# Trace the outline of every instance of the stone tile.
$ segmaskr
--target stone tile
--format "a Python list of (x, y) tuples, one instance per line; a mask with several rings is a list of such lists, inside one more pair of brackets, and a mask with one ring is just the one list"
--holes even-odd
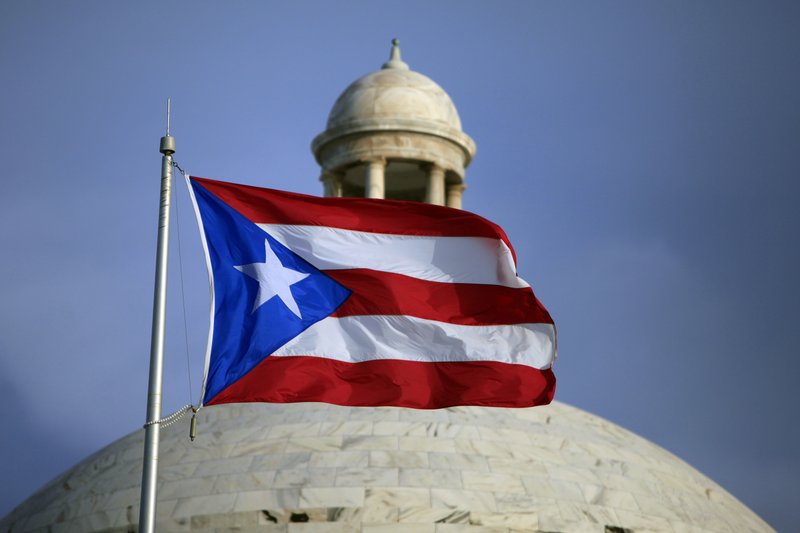
[(729, 518), (717, 514), (713, 512), (703, 513), (698, 516), (694, 516), (692, 522), (697, 526), (716, 531), (734, 532), (743, 529), (743, 521), (737, 521), (732, 524), (728, 522)]
[(457, 470), (410, 469), (401, 468), (399, 481), (401, 486), (418, 487), (460, 488), (463, 487), (461, 472)]
[(431, 488), (431, 497), (432, 507), (436, 507), (452, 509), (468, 510), (472, 512), (496, 512), (496, 502), (493, 494), (490, 492), (449, 489)]
[(122, 452), (120, 459), (121, 463), (132, 463), (137, 462), (141, 464), (142, 463), (144, 454), (143, 445), (138, 446), (133, 446), (126, 449)]
[[(212, 438), (210, 442), (217, 444), (224, 441), (228, 443), (248, 441), (261, 441), (267, 438), (270, 428), (259, 424), (249, 424), (240, 422), (239, 424), (227, 424), (223, 427), (214, 427), (214, 432), (221, 432), (220, 438), (216, 439)], [(195, 442), (199, 442), (204, 443), (209, 436), (213, 437), (214, 433), (209, 434), (204, 430), (210, 426), (205, 426), (198, 421), (198, 433)], [(176, 435), (176, 438), (182, 441), (185, 439), (185, 432), (183, 431)], [(189, 443), (188, 446), (192, 446), (195, 444)]]
[(659, 484), (656, 480), (650, 480), (638, 478), (633, 478), (627, 475), (622, 476), (617, 474), (607, 474), (602, 477), (601, 484), (613, 489), (621, 490), (635, 495), (648, 496), (652, 496), (656, 494), (658, 490)]
[(395, 486), (399, 484), (399, 473), (397, 468), (341, 468), (336, 471), (335, 486), (360, 486), (369, 487), (376, 486), (380, 487)]
[(492, 527), (471, 525), (467, 526), (459, 524), (451, 524), (444, 523), (436, 525), (435, 533), (460, 533), (464, 532), (471, 533), (510, 533), (509, 529), (505, 527)]
[(345, 408), (348, 414), (348, 419), (353, 420), (368, 420), (373, 422), (388, 421), (395, 421), (400, 419), (400, 415), (406, 410), (397, 408), (385, 407), (361, 407), (356, 409), (349, 409)]
[(670, 527), (671, 525), (673, 533), (712, 533), (712, 531), (689, 523), (681, 522), (669, 521)]
[[(553, 531), (575, 533), (606, 533), (605, 527), (597, 524), (592, 524), (581, 522), (567, 522), (559, 519), (551, 518), (544, 518), (540, 517), (540, 531)], [(656, 533), (644, 531), (640, 532), (638, 530), (634, 533)], [(508, 530), (515, 532), (520, 530)], [(657, 533), (667, 533), (666, 531)]]
[[(107, 476), (103, 475), (94, 480), (88, 485), (89, 491), (96, 494), (103, 493), (109, 493), (124, 488), (136, 488), (140, 486), (142, 477), (141, 468), (141, 464), (140, 467), (129, 473), (118, 476)], [(161, 477), (161, 469), (159, 469), (159, 480), (176, 479), (180, 479), (184, 476), (176, 476), (173, 472)], [(78, 497), (78, 491), (73, 490), (74, 495)]]
[(182, 517), (190, 517), (196, 515), (226, 513), (234, 511), (235, 503), (237, 498), (237, 494), (218, 494), (209, 496), (199, 496), (179, 499), (172, 514), (173, 518)]
[(433, 436), (443, 438), (472, 439), (480, 439), (480, 428), (474, 425), (470, 425), (451, 423), (438, 423), (433, 426)]
[(382, 506), (398, 508), (403, 507), (422, 507), (431, 505), (431, 494), (429, 490), (424, 488), (366, 488), (365, 506), (369, 507), (374, 506)]
[[(553, 492), (554, 497), (560, 500), (572, 502), (578, 502), (583, 503), (582, 485), (571, 482), (553, 479), (548, 481)], [(523, 481), (526, 486), (527, 491), (527, 484)]]
[(74, 503), (72, 507), (75, 512), (75, 516), (90, 514), (93, 512), (100, 511), (106, 508), (106, 503), (109, 498), (109, 494), (93, 494), (91, 493), (77, 501), (77, 505)]
[(291, 437), (312, 437), (320, 435), (321, 423), (295, 423), (293, 424), (282, 424), (271, 426), (269, 429), (268, 439), (281, 439)]
[(326, 422), (321, 425), (320, 435), (363, 436), (373, 435), (373, 423), (369, 421), (357, 420), (345, 420), (347, 421), (330, 422)]
[(301, 468), (309, 467), (311, 452), (305, 451), (293, 452), (288, 453), (260, 455), (253, 458), (251, 470), (255, 471), (270, 470), (275, 470)]
[(520, 460), (528, 460), (547, 464), (547, 463), (559, 465), (572, 464), (564, 457), (562, 452), (555, 451), (544, 448), (539, 448), (531, 446), (521, 446), (509, 444), (509, 448), (511, 457)]
[(253, 457), (243, 456), (244, 457), (219, 459), (202, 462), (197, 466), (194, 477), (210, 476), (215, 475), (224, 474), (241, 473), (250, 470), (253, 462)]
[(306, 487), (324, 487), (333, 486), (336, 475), (336, 469), (332, 468), (299, 468), (295, 469), (277, 470), (273, 486), (277, 488)]
[(486, 491), (498, 493), (512, 493), (525, 494), (526, 491), (519, 477), (502, 474), (482, 472), (466, 471), (462, 471), (462, 481), (465, 489), (480, 491)]
[(582, 503), (585, 501), (581, 488), (578, 484), (556, 480), (549, 480), (544, 478), (524, 476), (522, 481), (528, 494), (534, 497), (541, 498), (552, 498)]
[(444, 508), (433, 508), (427, 507), (407, 507), (399, 509), (399, 521), (413, 523), (439, 523), (468, 524), (470, 513), (466, 510), (455, 510)]
[(533, 531), (539, 528), (539, 523), (538, 514), (533, 512), (523, 513), (487, 513), (471, 512), (469, 520), (470, 524), (494, 527), (504, 527), (527, 531)]
[(485, 441), (498, 441), (529, 446), (531, 441), (527, 433), (521, 431), (508, 429), (497, 428), (479, 427), (481, 439)]
[(362, 533), (435, 533), (435, 524), (412, 524), (396, 523), (394, 524), (364, 524), (361, 529)]
[(690, 522), (693, 520), (686, 511), (680, 506), (673, 507), (664, 505), (664, 500), (637, 494), (633, 496), (637, 505), (637, 509), (632, 510), (639, 510), (646, 515), (658, 515), (672, 522)]
[(260, 516), (260, 522), (265, 524), (272, 523), (315, 522), (325, 522), (334, 521), (335, 514), (334, 509), (322, 507), (323, 508), (308, 508), (266, 509), (261, 511)]
[(218, 476), (215, 480), (213, 487), (213, 493), (222, 493), (261, 490), (272, 488), (273, 483), (275, 476), (275, 471), (259, 471), (240, 474), (234, 474), (222, 476)]
[(355, 435), (353, 436), (347, 436), (343, 437), (343, 441), (342, 448), (346, 450), (393, 450), (398, 448), (398, 438), (390, 436), (367, 436)]
[(213, 477), (202, 477), (198, 478), (192, 478), (165, 482), (158, 487), (158, 498), (166, 500), (178, 499), (195, 496), (208, 495), (212, 494), (215, 478)]
[(467, 471), (474, 471), (489, 472), (489, 465), (486, 458), (478, 455), (474, 455), (455, 453), (447, 453), (431, 452), (429, 456), (430, 467), (434, 469), (453, 469)]
[(401, 450), (405, 450), (425, 452), (441, 452), (454, 453), (456, 450), (455, 441), (451, 439), (420, 437), (399, 437), (398, 441), (398, 445)]
[(641, 456), (632, 456), (627, 454), (624, 447), (615, 446), (597, 439), (592, 441), (584, 441), (579, 443), (583, 453), (591, 457), (622, 461), (624, 462), (629, 460), (635, 461)]
[(125, 489), (111, 493), (108, 499), (105, 503), (106, 509), (124, 508), (132, 504), (138, 504), (141, 494), (141, 487), (130, 487), (132, 488)]
[(403, 467), (407, 468), (426, 467), (429, 465), (428, 453), (423, 452), (405, 451), (397, 450), (389, 451), (373, 451), (369, 452), (369, 465), (372, 467)]
[(595, 523), (602, 526), (619, 524), (619, 518), (613, 509), (595, 505), (558, 501), (555, 505), (558, 509), (561, 516), (565, 521), (572, 522), (582, 522)]
[(343, 518), (347, 520), (355, 526), (361, 526), (361, 524), (380, 524), (390, 522), (397, 522), (399, 515), (399, 508), (383, 504), (378, 504), (355, 508), (341, 508), (338, 510)]
[(353, 533), (352, 525), (339, 523), (333, 522), (335, 523), (292, 523), (288, 524), (287, 531), (289, 533)]
[(247, 527), (253, 527), (259, 525), (259, 515), (262, 513), (255, 511), (249, 511), (245, 512), (235, 512), (223, 514), (197, 515), (191, 517), (189, 521), (191, 530), (219, 528), (236, 528), (236, 530)]
[[(370, 466), (370, 458), (372, 453), (391, 453), (389, 452), (348, 451), (339, 451), (337, 452), (312, 452), (308, 463), (308, 467), (327, 468), (346, 467), (357, 468)], [(371, 465), (375, 467), (381, 465)]]
[(543, 507), (537, 510), (539, 517), (539, 528), (543, 531), (575, 531), (601, 533), (605, 533), (605, 526), (599, 524), (578, 519), (574, 520), (565, 519), (556, 501), (552, 506)]
[[(184, 463), (166, 466), (159, 465), (158, 472), (159, 481), (170, 481), (183, 479), (192, 477), (196, 469), (201, 463), (194, 463)], [(138, 479), (137, 483), (141, 483), (141, 464), (135, 471), (130, 473), (134, 479)]]
[(374, 434), (386, 436), (428, 436), (426, 428), (427, 424), (420, 422), (398, 421), (382, 421), (374, 423)]
[(287, 443), (286, 448), (286, 452), (319, 451), (333, 451), (342, 449), (342, 436), (321, 436), (319, 437), (291, 437)]
[(359, 524), (368, 523), (366, 524), (396, 523), (399, 518), (399, 509), (385, 504), (386, 503), (377, 503), (360, 508), (358, 511)]
[(626, 509), (632, 511), (638, 511), (640, 510), (633, 495), (629, 493), (596, 485), (585, 485), (581, 487), (586, 503), (619, 509)]
[(400, 421), (396, 422), (384, 422), (376, 423), (375, 428), (375, 434), (404, 436), (438, 438), (480, 438), (480, 433), (479, 428), (472, 426), (466, 426), (449, 422), (419, 422)]
[(365, 488), (347, 488), (343, 487), (331, 488), (307, 488), (301, 489), (300, 495), (300, 502), (299, 507), (359, 507), (364, 505), (365, 492)]
[(486, 457), (499, 457), (510, 458), (514, 457), (514, 453), (509, 445), (503, 442), (482, 441), (477, 439), (459, 439), (454, 442), (455, 451), (464, 454), (474, 454)]
[(399, 419), (402, 421), (419, 422), (446, 422), (450, 421), (450, 409), (437, 409), (435, 410), (400, 410), (400, 415)]
[(530, 460), (519, 461), (521, 460), (502, 457), (489, 457), (488, 462), (489, 468), (492, 472), (519, 476), (522, 475), (548, 477), (548, 472), (544, 464)]
[(616, 509), (615, 511), (621, 523), (627, 528), (632, 529), (638, 533), (639, 531), (648, 532), (659, 532), (670, 531), (670, 524), (666, 519), (658, 517), (645, 515), (622, 509)]
[(300, 489), (271, 489), (265, 490), (239, 492), (236, 496), (236, 500), (234, 506), (234, 511), (245, 511), (271, 509), (276, 509), (294, 508), (300, 506)]
[[(583, 468), (548, 464), (544, 464), (545, 472), (544, 476), (553, 479), (557, 479), (563, 481), (568, 481), (576, 483), (580, 485), (589, 484), (600, 484), (600, 479), (590, 468)], [(490, 460), (490, 465), (493, 463)]]
[(173, 465), (191, 459), (192, 462), (200, 462), (227, 457), (228, 447), (220, 445), (205, 445), (198, 443), (192, 448), (191, 454), (185, 445), (173, 446), (162, 444), (159, 450), (159, 465)]
[(365, 508), (363, 507), (336, 507), (334, 508), (327, 508), (328, 514), (328, 521), (332, 521), (352, 524), (354, 528), (362, 522), (362, 518)]
[(204, 532), (200, 531), (194, 531), (191, 533), (288, 533), (288, 524), (261, 524), (254, 527), (246, 527), (231, 529), (215, 529), (211, 531)]
[[(93, 513), (79, 517), (67, 525), (67, 530), (76, 532), (109, 530), (113, 527), (120, 510), (115, 510), (111, 511), (105, 511)], [(47, 524), (43, 526), (37, 521), (29, 521), (25, 525), (26, 531), (37, 531), (37, 527), (43, 533), (49, 532), (52, 528)]]
[(231, 447), (227, 457), (251, 456), (256, 455), (279, 454), (285, 452), (288, 442), (284, 439), (276, 440), (248, 441), (234, 443)]
[[(185, 517), (178, 517), (180, 518), (157, 519), (155, 523), (155, 529), (157, 532), (162, 531), (167, 531), (171, 533), (176, 533), (187, 532), (191, 530), (191, 522), (189, 518)], [(120, 529), (118, 533), (127, 533), (134, 530), (132, 527), (125, 527), (124, 529)], [(82, 529), (79, 533), (84, 533), (87, 529)]]
[(542, 509), (555, 509), (557, 505), (556, 500), (551, 498), (535, 498), (524, 494), (502, 493), (495, 493), (495, 498), (497, 506), (498, 512), (506, 512), (510, 513), (523, 512), (537, 512)]

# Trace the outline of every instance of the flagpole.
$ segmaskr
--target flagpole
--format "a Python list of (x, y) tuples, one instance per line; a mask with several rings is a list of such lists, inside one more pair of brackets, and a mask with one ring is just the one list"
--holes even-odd
[(145, 426), (145, 439), (139, 519), (139, 533), (155, 533), (155, 527), (159, 436), (162, 401), (163, 361), (166, 314), (166, 300), (169, 230), (170, 198), (172, 183), (172, 155), (175, 151), (175, 139), (170, 134), (170, 102), (168, 98), (167, 109), (167, 124), (166, 135), (160, 138), (160, 151), (162, 155), (161, 186), (156, 265), (151, 341), (149, 381), (148, 386), (147, 419)]

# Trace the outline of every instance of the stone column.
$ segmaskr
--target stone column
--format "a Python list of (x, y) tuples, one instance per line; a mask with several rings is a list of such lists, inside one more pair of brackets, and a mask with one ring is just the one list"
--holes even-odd
[(365, 198), (385, 198), (385, 178), (384, 176), (386, 164), (386, 160), (381, 158), (368, 161), (365, 185)]
[(341, 173), (328, 170), (324, 170), (320, 178), (323, 183), (324, 189), (324, 197), (342, 197), (342, 177)]
[(447, 200), (446, 205), (449, 207), (460, 209), (462, 208), (462, 196), (464, 191), (466, 187), (463, 183), (452, 183), (447, 185)]
[(433, 164), (427, 166), (426, 169), (428, 173), (428, 180), (426, 192), (425, 202), (430, 204), (439, 205), (445, 205), (445, 173), (443, 168), (437, 165)]

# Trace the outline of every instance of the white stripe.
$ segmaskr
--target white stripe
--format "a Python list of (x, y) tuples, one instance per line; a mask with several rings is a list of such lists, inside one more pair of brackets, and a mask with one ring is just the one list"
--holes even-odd
[(209, 328), (206, 347), (205, 359), (202, 383), (200, 396), (198, 401), (200, 406), (202, 406), (205, 392), (210, 364), (212, 343), (214, 330), (215, 306), (215, 301), (214, 280), (207, 240), (200, 211), (191, 182), (191, 178), (189, 174), (185, 173), (184, 177), (194, 209), (205, 257), (210, 288), (210, 313)]
[(276, 351), (273, 356), (315, 356), (347, 362), (360, 362), (377, 359), (393, 359), (427, 362), (494, 361), (524, 365), (541, 369), (550, 367), (553, 360), (555, 336), (554, 327), (550, 324), (523, 324), (499, 326), (466, 326), (421, 319), (402, 315), (365, 315), (338, 318), (328, 317), (316, 323)]
[(266, 232), (320, 270), (331, 270), (361, 268), (397, 273), (429, 281), (459, 283), (491, 284), (517, 288), (530, 286), (517, 276), (511, 252), (502, 240), (482, 237), (458, 237), (412, 236), (365, 232), (318, 226), (267, 224), (258, 224)]

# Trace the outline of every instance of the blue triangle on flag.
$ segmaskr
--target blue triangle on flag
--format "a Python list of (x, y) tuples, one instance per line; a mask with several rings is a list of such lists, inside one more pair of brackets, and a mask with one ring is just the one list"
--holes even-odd
[[(214, 330), (203, 401), (207, 403), (226, 388), (236, 382), (277, 349), (312, 325), (333, 313), (350, 296), (352, 292), (293, 252), (229, 205), (222, 201), (196, 182), (192, 182), (195, 199), (202, 219), (214, 282)], [(259, 294), (259, 282), (235, 267), (265, 262), (267, 251), (264, 246), (269, 247), (283, 267), (307, 276), (290, 286), (291, 294), (300, 313), (300, 317), (277, 295), (253, 309)]]

